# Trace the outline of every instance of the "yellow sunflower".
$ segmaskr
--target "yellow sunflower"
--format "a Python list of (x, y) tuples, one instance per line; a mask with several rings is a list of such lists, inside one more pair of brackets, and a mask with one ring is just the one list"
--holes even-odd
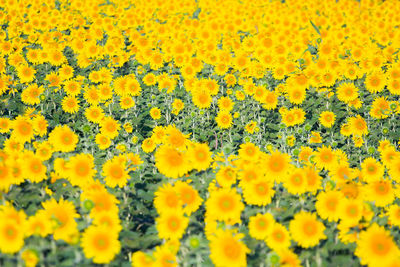
[(221, 129), (227, 129), (231, 127), (232, 125), (232, 120), (233, 122), (232, 115), (227, 111), (220, 111), (215, 118), (216, 123), (217, 121), (217, 126)]
[(357, 247), (355, 253), (360, 259), (362, 264), (367, 264), (370, 266), (388, 266), (387, 264), (393, 259), (399, 257), (399, 249), (396, 245), (390, 233), (385, 230), (384, 227), (377, 225), (379, 224), (373, 223), (367, 230), (360, 233), (359, 238), (357, 242)]
[(250, 251), (245, 244), (240, 241), (244, 236), (243, 234), (239, 234), (233, 235), (232, 231), (226, 230), (218, 230), (215, 235), (210, 238), (210, 257), (213, 263), (217, 266), (236, 266), (241, 267), (247, 265), (246, 256)]
[(206, 216), (213, 219), (223, 221), (227, 223), (232, 224), (240, 222), (241, 213), (244, 209), (244, 205), (241, 200), (241, 196), (233, 189), (223, 188), (218, 190), (211, 192), (209, 197), (206, 202)]
[(296, 241), (301, 247), (306, 248), (312, 247), (318, 245), (322, 239), (326, 239), (326, 235), (324, 233), (325, 227), (323, 223), (317, 220), (317, 217), (315, 213), (306, 212), (302, 211), (294, 215), (294, 219), (291, 220), (289, 227), (291, 235), (294, 241)]
[(105, 178), (104, 180), (107, 186), (114, 188), (117, 186), (121, 188), (125, 186), (127, 182), (130, 177), (128, 172), (126, 168), (126, 162), (124, 161), (119, 161), (117, 157), (112, 159), (108, 160), (103, 164), (102, 168), (103, 172), (102, 173)]
[(99, 264), (103, 264), (111, 262), (120, 251), (121, 245), (118, 239), (118, 233), (109, 230), (109, 228), (105, 226), (89, 226), (82, 235), (81, 244), (85, 257), (89, 258), (93, 258), (93, 262)]
[(249, 230), (249, 235), (254, 238), (260, 240), (265, 240), (268, 236), (272, 230), (272, 227), (275, 222), (275, 220), (271, 213), (267, 213), (263, 214), (259, 213), (254, 216), (249, 217), (249, 222), (248, 226)]
[(58, 125), (50, 132), (48, 140), (52, 145), (55, 151), (66, 152), (70, 152), (75, 150), (76, 145), (78, 142), (78, 136), (66, 125), (60, 126), (62, 125)]
[(185, 152), (180, 151), (167, 145), (161, 145), (157, 150), (155, 154), (155, 158), (156, 164), (155, 164), (160, 173), (170, 178), (178, 178), (186, 174), (190, 169), (189, 161)]
[(55, 240), (61, 239), (65, 241), (69, 240), (70, 236), (77, 231), (77, 223), (74, 219), (79, 217), (76, 211), (73, 203), (67, 200), (61, 198), (58, 202), (53, 198), (42, 203), (44, 209), (48, 220), (52, 222), (52, 229), (53, 235)]
[(179, 210), (173, 210), (175, 211), (163, 212), (156, 220), (156, 227), (158, 231), (158, 234), (161, 239), (166, 239), (179, 240), (183, 235), (187, 227), (189, 222), (189, 218), (185, 217)]

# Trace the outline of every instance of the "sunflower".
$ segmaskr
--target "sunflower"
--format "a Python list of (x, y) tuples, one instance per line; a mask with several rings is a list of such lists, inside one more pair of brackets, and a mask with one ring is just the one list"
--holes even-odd
[(185, 106), (183, 101), (180, 99), (174, 99), (173, 103), (172, 104), (172, 114), (176, 115), (180, 114), (179, 113), (184, 107)]
[(180, 130), (175, 127), (175, 125), (168, 125), (165, 129), (165, 137), (163, 141), (163, 143), (171, 146), (178, 149), (185, 149), (188, 142), (187, 138), (190, 136), (188, 135), (183, 134)]
[(273, 224), (275, 223), (275, 220), (271, 213), (267, 213), (263, 214), (259, 213), (255, 215), (250, 217), (248, 227), (250, 236), (258, 240), (265, 240), (271, 232)]
[(294, 219), (291, 220), (289, 227), (291, 235), (294, 241), (296, 241), (301, 247), (306, 248), (312, 247), (318, 245), (321, 240), (327, 238), (324, 233), (325, 227), (323, 223), (317, 220), (317, 217), (315, 213), (306, 212), (302, 211), (294, 215)]
[(98, 133), (95, 138), (95, 142), (99, 147), (102, 150), (104, 150), (110, 147), (111, 143), (111, 139), (106, 135), (104, 134)]
[(156, 76), (153, 73), (150, 73), (146, 74), (143, 78), (143, 83), (147, 86), (151, 86), (156, 84), (157, 82)]
[(29, 83), (33, 81), (35, 77), (36, 70), (34, 68), (30, 67), (27, 65), (22, 65), (17, 68), (17, 72), (21, 83)]
[(307, 190), (307, 180), (306, 178), (304, 169), (296, 167), (292, 167), (287, 176), (283, 181), (283, 184), (289, 193), (293, 194), (297, 194), (299, 195), (305, 193)]
[(395, 157), (388, 163), (388, 167), (389, 171), (388, 171), (391, 178), (395, 181), (399, 183), (400, 181), (400, 159), (399, 155), (400, 155), (397, 151), (397, 157)]
[(161, 239), (166, 239), (179, 240), (183, 235), (187, 227), (190, 219), (186, 217), (177, 210), (167, 212), (163, 212), (160, 217), (156, 218), (156, 227), (158, 231), (158, 234)]
[(93, 105), (95, 106), (91, 106), (85, 109), (85, 117), (86, 117), (88, 121), (95, 123), (100, 123), (104, 117), (104, 110), (99, 106)]
[(44, 89), (42, 86), (38, 86), (37, 84), (32, 84), (25, 88), (21, 94), (21, 98), (22, 102), (29, 105), (33, 105), (38, 104), (40, 103), (40, 99), (39, 96), (43, 93)]
[(103, 211), (99, 212), (94, 215), (92, 224), (94, 225), (107, 227), (112, 231), (119, 233), (122, 229), (121, 222), (119, 218), (117, 213), (114, 213), (106, 211)]
[(156, 143), (154, 138), (150, 137), (145, 139), (144, 139), (141, 146), (142, 150), (146, 153), (150, 153), (153, 152), (156, 147), (157, 143)]
[(161, 110), (159, 108), (155, 107), (153, 107), (150, 111), (150, 116), (155, 120), (157, 120), (161, 118)]
[(260, 179), (264, 176), (264, 172), (259, 168), (256, 167), (258, 166), (254, 163), (246, 161), (244, 161), (245, 165), (241, 166), (241, 170), (242, 171), (238, 172), (238, 177), (240, 181), (240, 185), (242, 186), (249, 182), (256, 181)]
[(8, 133), (11, 129), (11, 121), (12, 123), (11, 119), (5, 117), (1, 117), (0, 120), (0, 133)]
[(317, 190), (321, 189), (322, 178), (319, 174), (317, 169), (313, 166), (306, 166), (308, 167), (303, 167), (304, 174), (306, 179), (307, 188), (306, 191), (314, 194), (318, 191)]
[(25, 249), (21, 254), (21, 258), (22, 258), (24, 262), (26, 267), (33, 267), (37, 266), (37, 265), (39, 261), (39, 256), (37, 251), (33, 249)]
[(271, 154), (266, 156), (265, 159), (265, 164), (263, 164), (265, 167), (266, 174), (273, 179), (275, 179), (277, 182), (282, 181), (286, 178), (289, 170), (291, 158), (289, 154), (278, 152), (280, 151), (273, 151)]
[(192, 92), (192, 101), (195, 106), (201, 109), (205, 109), (210, 107), (212, 102), (212, 97), (210, 94), (210, 93), (203, 89), (197, 89), (193, 91)]
[(103, 84), (98, 87), (100, 99), (101, 101), (105, 101), (111, 99), (113, 95), (113, 89), (110, 85), (106, 84)]
[(394, 205), (390, 205), (387, 209), (388, 223), (389, 225), (400, 226), (400, 206), (396, 204), (392, 204)]
[(241, 182), (240, 185), (243, 190), (243, 197), (246, 203), (250, 205), (265, 206), (271, 203), (272, 199), (275, 194), (275, 190), (273, 189), (274, 183), (269, 178), (263, 177), (246, 182)]
[(44, 116), (42, 115), (37, 115), (33, 118), (32, 123), (34, 130), (35, 134), (40, 135), (38, 136), (43, 136), (47, 134), (48, 123)]
[(3, 253), (13, 254), (21, 250), (24, 245), (24, 230), (22, 226), (17, 224), (12, 220), (7, 220), (4, 218), (0, 218), (0, 251)]
[(91, 182), (94, 176), (97, 172), (95, 168), (93, 155), (82, 153), (74, 156), (70, 158), (68, 164), (67, 162), (68, 174), (67, 172), (68, 179), (73, 186), (78, 186), (82, 187)]
[(207, 144), (203, 143), (204, 144), (196, 143), (195, 143), (189, 148), (188, 153), (189, 161), (190, 161), (192, 168), (198, 170), (198, 171), (202, 171), (207, 170), (212, 162), (212, 154), (210, 151), (210, 149)]
[(181, 202), (183, 206), (183, 211), (189, 216), (199, 208), (203, 201), (203, 200), (199, 195), (198, 191), (186, 182), (178, 181), (177, 181), (174, 186), (175, 189), (181, 200)]
[(120, 100), (120, 105), (121, 109), (127, 110), (128, 109), (132, 108), (135, 104), (135, 102), (132, 97), (128, 96), (124, 97), (123, 96)]
[(63, 83), (64, 92), (65, 91), (67, 95), (72, 96), (76, 96), (80, 94), (81, 90), (81, 86), (80, 82), (73, 80), (68, 80)]
[(384, 171), (385, 170), (382, 164), (381, 164), (375, 159), (371, 157), (367, 157), (369, 158), (364, 159), (360, 166), (361, 168), (361, 172), (363, 179), (367, 182), (379, 181), (383, 177)]
[(10, 166), (4, 162), (1, 162), (0, 160), (0, 191), (8, 192), (9, 188), (13, 183), (14, 185), (14, 179), (13, 179), (11, 166)]
[(325, 219), (329, 221), (335, 221), (339, 220), (340, 216), (339, 211), (339, 206), (343, 198), (343, 195), (340, 191), (332, 190), (333, 191), (321, 192), (317, 195), (317, 200), (315, 204), (316, 209), (319, 216), (323, 219)]
[(320, 123), (325, 127), (327, 128), (331, 128), (333, 125), (335, 121), (336, 116), (335, 113), (334, 113), (330, 111), (324, 111), (320, 114), (319, 119)]
[(187, 156), (187, 152), (181, 151), (167, 145), (161, 145), (157, 150), (155, 154), (155, 158), (156, 164), (155, 164), (160, 173), (170, 178), (178, 178), (186, 174), (191, 169), (189, 164), (189, 160)]
[(235, 103), (228, 97), (225, 97), (225, 96), (218, 99), (218, 106), (220, 110), (224, 110), (229, 112), (230, 111), (233, 109)]
[(276, 252), (284, 249), (288, 249), (290, 247), (291, 243), (291, 239), (290, 234), (286, 227), (281, 224), (277, 222), (273, 224), (272, 228), (267, 237), (265, 241), (268, 246), (269, 247)]
[(338, 164), (336, 155), (332, 150), (330, 146), (326, 147), (328, 146), (323, 145), (321, 148), (320, 147), (316, 153), (315, 151), (315, 156), (313, 159), (315, 162), (317, 167), (321, 169), (325, 169), (330, 170), (336, 167), (337, 163)]
[(279, 257), (279, 266), (296, 267), (301, 267), (301, 260), (300, 260), (298, 255), (292, 251), (288, 249), (284, 249), (277, 252)]
[(181, 208), (183, 204), (183, 199), (181, 198), (190, 198), (193, 196), (180, 196), (179, 193), (178, 188), (176, 188), (170, 184), (165, 184), (162, 186), (160, 186), (154, 194), (155, 196), (154, 201), (154, 205), (158, 213), (160, 213), (160, 214), (164, 212), (173, 211)]
[(89, 226), (82, 235), (81, 245), (86, 258), (93, 258), (93, 262), (99, 264), (103, 264), (111, 262), (120, 251), (121, 247), (120, 243), (118, 239), (118, 233), (109, 230), (109, 228), (105, 226)]
[(355, 116), (357, 117), (353, 117), (349, 118), (349, 123), (351, 130), (352, 134), (355, 135), (360, 136), (369, 134), (368, 133), (368, 127), (366, 122), (364, 118), (363, 118), (359, 115)]
[(79, 105), (79, 101), (76, 97), (72, 96), (67, 96), (63, 98), (62, 103), (62, 109), (66, 112), (72, 114), (74, 114), (78, 112), (80, 107)]
[[(155, 266), (172, 267), (176, 267), (178, 266), (177, 261), (176, 251), (169, 246), (168, 243), (166, 243), (160, 246), (157, 246), (153, 254), (153, 258), (155, 259)], [(148, 266), (147, 264), (146, 267)]]
[(54, 239), (57, 240), (61, 239), (65, 241), (69, 240), (70, 235), (74, 234), (77, 230), (77, 223), (74, 219), (79, 217), (76, 211), (73, 203), (69, 201), (62, 198), (58, 202), (53, 198), (42, 203), (47, 219), (52, 222)]
[(246, 142), (246, 143), (240, 145), (240, 147), (238, 151), (239, 157), (240, 157), (246, 160), (256, 160), (260, 154), (260, 150), (257, 146), (250, 142)]
[(51, 221), (44, 210), (38, 210), (35, 215), (29, 217), (27, 221), (26, 234), (26, 236), (37, 235), (42, 236), (40, 237), (45, 237), (51, 233), (52, 231), (52, 225)]
[(246, 266), (246, 256), (250, 251), (245, 244), (240, 241), (244, 236), (243, 234), (238, 234), (234, 235), (232, 231), (226, 230), (218, 230), (214, 235), (210, 237), (210, 257), (215, 266), (236, 266), (241, 267)]
[(278, 103), (278, 96), (276, 92), (267, 90), (264, 96), (264, 97), (261, 102), (263, 104), (263, 108), (267, 109), (268, 110), (272, 110), (276, 108)]
[(155, 126), (152, 131), (152, 135), (151, 137), (156, 144), (161, 144), (163, 141), (166, 135), (166, 131), (164, 127), (162, 126)]
[(78, 142), (78, 136), (66, 125), (60, 126), (62, 125), (58, 125), (50, 132), (48, 140), (49, 140), (55, 151), (66, 152), (70, 152), (75, 150), (76, 145)]
[(231, 185), (236, 183), (237, 179), (237, 173), (236, 169), (230, 166), (221, 166), (219, 170), (217, 171), (216, 176), (216, 180), (220, 186), (225, 187), (230, 187)]
[(400, 156), (400, 153), (396, 151), (397, 150), (393, 147), (387, 147), (389, 148), (385, 148), (382, 152), (381, 150), (381, 160), (384, 166), (388, 168), (392, 161)]
[(395, 188), (393, 188), (392, 181), (388, 180), (386, 180), (380, 179), (382, 180), (372, 182), (367, 185), (366, 188), (366, 194), (365, 198), (372, 202), (378, 207), (383, 207), (392, 204), (395, 199)]
[(130, 177), (127, 170), (126, 171), (126, 166), (125, 161), (122, 162), (115, 158), (108, 160), (104, 163), (102, 168), (103, 172), (103, 176), (105, 176), (105, 182), (107, 186), (114, 188), (117, 186), (121, 188), (126, 185), (128, 180)]
[(348, 103), (357, 99), (358, 97), (358, 89), (354, 84), (350, 82), (351, 83), (343, 83), (338, 86), (336, 90), (337, 98), (341, 101), (345, 103)]
[(131, 257), (132, 261), (132, 267), (152, 267), (155, 263), (155, 259), (150, 255), (141, 251), (137, 251), (131, 254), (133, 255)]
[[(81, 195), (81, 201), (89, 200), (93, 202), (94, 206), (90, 211), (90, 216), (95, 217), (99, 214), (103, 212), (107, 212), (113, 214), (118, 214), (119, 209), (117, 205), (119, 201), (115, 196), (107, 191), (101, 184), (94, 182), (90, 183), (92, 184), (86, 185), (85, 190)], [(94, 188), (90, 188), (91, 185)]]
[(388, 266), (387, 264), (395, 258), (398, 258), (400, 253), (398, 248), (393, 240), (392, 236), (383, 227), (378, 225), (379, 224), (373, 223), (367, 230), (360, 233), (355, 252), (355, 255), (359, 257), (361, 261), (361, 264), (367, 264), (370, 266)]
[(46, 173), (47, 169), (47, 167), (42, 163), (42, 159), (38, 156), (30, 153), (26, 153), (25, 152), (26, 156), (23, 162), (23, 177), (30, 180), (31, 182), (35, 182), (37, 183), (42, 181), (46, 179), (47, 177)]
[(295, 86), (293, 87), (288, 87), (287, 90), (288, 98), (290, 102), (290, 103), (294, 104), (299, 105), (304, 102), (304, 101), (306, 97), (306, 90), (307, 89)]
[(386, 79), (384, 73), (381, 71), (376, 71), (374, 72), (368, 73), (365, 82), (365, 86), (368, 91), (372, 93), (377, 93), (383, 90), (386, 84)]
[(34, 135), (34, 131), (32, 123), (30, 119), (22, 116), (18, 116), (13, 122), (12, 120), (12, 127), (13, 131), (11, 137), (15, 139), (17, 141), (22, 143), (29, 142), (33, 139)]
[(350, 200), (346, 198), (345, 198), (341, 200), (339, 207), (339, 215), (342, 224), (350, 226), (356, 226), (361, 219), (363, 215), (363, 205), (361, 201), (359, 200), (353, 200), (355, 199)]
[(119, 131), (121, 127), (120, 123), (118, 121), (111, 117), (104, 117), (100, 124), (101, 127), (100, 132), (106, 135), (110, 138), (113, 139), (117, 137), (119, 133)]
[(209, 197), (206, 202), (206, 216), (213, 219), (223, 221), (227, 223), (232, 224), (240, 222), (241, 213), (245, 207), (241, 200), (241, 196), (233, 189), (223, 188), (218, 190), (211, 192)]

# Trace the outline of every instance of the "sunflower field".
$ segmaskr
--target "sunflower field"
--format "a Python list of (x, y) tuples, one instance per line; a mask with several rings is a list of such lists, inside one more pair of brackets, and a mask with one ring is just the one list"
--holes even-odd
[(400, 266), (400, 30), (400, 0), (219, 0), (0, 0), (0, 266), (122, 266), (126, 267), (213, 266), (221, 267), (264, 266), (352, 266), (391, 267)]

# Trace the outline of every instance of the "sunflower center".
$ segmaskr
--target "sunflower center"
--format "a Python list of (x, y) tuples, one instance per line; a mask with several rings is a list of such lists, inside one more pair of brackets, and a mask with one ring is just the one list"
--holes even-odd
[(371, 165), (369, 165), (367, 169), (369, 173), (374, 173), (376, 169), (375, 166)]
[(168, 223), (168, 225), (170, 229), (175, 231), (176, 230), (179, 228), (179, 221), (175, 218), (171, 218)]
[(83, 163), (79, 164), (76, 167), (76, 173), (80, 176), (84, 176), (88, 174), (89, 170), (89, 168)]
[(229, 243), (225, 244), (224, 249), (224, 253), (228, 258), (233, 260), (238, 258), (240, 254), (240, 246), (237, 244), (233, 242), (231, 243)]
[(303, 179), (302, 179), (301, 175), (294, 175), (292, 178), (292, 180), (293, 184), (298, 185), (300, 185), (301, 184)]
[(197, 159), (200, 160), (204, 160), (206, 157), (205, 153), (203, 152), (205, 151), (197, 151), (196, 156)]
[(275, 232), (273, 236), (275, 240), (280, 241), (282, 241), (284, 238), (284, 236), (282, 232), (280, 231), (276, 232)]
[(267, 224), (267, 222), (266, 221), (261, 219), (262, 220), (259, 220), (257, 225), (259, 229), (263, 229), (266, 228)]
[(390, 249), (389, 244), (383, 240), (381, 241), (377, 241), (373, 246), (373, 250), (376, 254), (380, 255), (384, 255), (388, 253)]
[(28, 135), (30, 133), (30, 129), (29, 125), (24, 123), (25, 124), (21, 124), (19, 128), (20, 133), (24, 135)]
[(317, 231), (316, 227), (313, 222), (309, 222), (305, 224), (304, 223), (303, 229), (305, 234), (309, 236), (315, 235)]
[(123, 176), (123, 172), (121, 168), (118, 166), (114, 166), (114, 167), (111, 171), (111, 173), (113, 177), (113, 178), (118, 179), (119, 179)]
[(97, 238), (95, 242), (95, 246), (100, 250), (102, 250), (108, 247), (108, 240), (102, 236), (101, 236)]
[(221, 199), (219, 203), (220, 204), (220, 208), (224, 211), (230, 211), (234, 208), (234, 204), (230, 198), (225, 197)]
[(376, 189), (378, 193), (383, 195), (387, 193), (388, 193), (389, 189), (385, 184), (379, 184), (376, 188)]
[(72, 140), (71, 136), (67, 133), (63, 135), (62, 138), (62, 142), (66, 145), (71, 144)]
[(17, 234), (16, 229), (14, 227), (10, 226), (6, 228), (5, 231), (5, 237), (6, 235), (7, 239), (11, 240), (9, 239), (15, 239)]
[(327, 208), (332, 211), (333, 210), (335, 210), (337, 204), (337, 200), (336, 199), (332, 199), (328, 201), (327, 204)]

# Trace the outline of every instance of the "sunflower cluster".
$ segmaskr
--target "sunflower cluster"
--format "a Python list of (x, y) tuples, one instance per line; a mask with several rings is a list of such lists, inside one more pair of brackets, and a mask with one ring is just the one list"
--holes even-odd
[(314, 262), (319, 266), (336, 265), (398, 266), (400, 259), (399, 235), (400, 219), (400, 137), (399, 133), (400, 97), (400, 6), (397, 0), (314, 0), (310, 1), (158, 0), (75, 1), (61, 0), (2, 0), (0, 11), (0, 205), (0, 265), (18, 264), (59, 266), (101, 264), (144, 266), (308, 266)]

